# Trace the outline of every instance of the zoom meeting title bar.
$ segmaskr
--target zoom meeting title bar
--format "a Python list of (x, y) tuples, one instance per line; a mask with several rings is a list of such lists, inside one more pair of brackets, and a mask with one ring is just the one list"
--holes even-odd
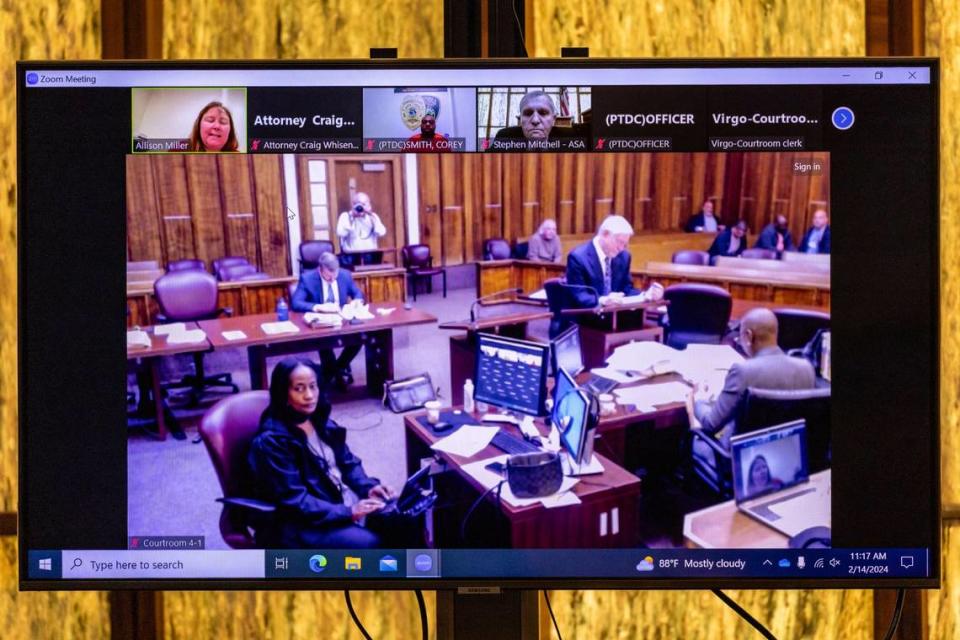
[(474, 69), (452, 68), (405, 69), (378, 67), (343, 69), (208, 69), (186, 70), (159, 69), (143, 70), (67, 70), (27, 69), (24, 85), (29, 88), (219, 87), (228, 86), (264, 87), (365, 86), (433, 85), (458, 86), (510, 86), (522, 82), (539, 85), (680, 86), (763, 85), (921, 85), (930, 83), (930, 67), (889, 67), (848, 67), (826, 68), (795, 67), (735, 68), (528, 68)]

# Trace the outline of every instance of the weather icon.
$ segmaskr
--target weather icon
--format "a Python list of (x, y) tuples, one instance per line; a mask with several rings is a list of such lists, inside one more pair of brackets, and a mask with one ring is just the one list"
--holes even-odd
[(641, 572), (652, 571), (654, 568), (654, 561), (653, 557), (648, 555), (641, 560), (636, 566), (636, 570)]

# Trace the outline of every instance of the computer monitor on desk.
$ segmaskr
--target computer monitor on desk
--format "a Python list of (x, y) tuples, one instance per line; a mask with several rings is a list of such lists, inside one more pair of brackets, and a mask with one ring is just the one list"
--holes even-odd
[(601, 472), (603, 468), (593, 469), (593, 445), (595, 434), (595, 422), (590, 419), (591, 402), (595, 402), (590, 396), (579, 388), (571, 375), (562, 366), (557, 373), (554, 391), (554, 406), (551, 417), (553, 423), (558, 429), (561, 443), (569, 454), (571, 464), (570, 475), (582, 475), (588, 473)]
[(585, 369), (582, 354), (582, 348), (578, 325), (573, 325), (556, 337), (552, 342), (553, 370), (559, 381), (561, 369), (565, 370), (570, 376), (575, 377)]
[(501, 408), (532, 416), (546, 416), (545, 404), (547, 371), (550, 357), (550, 345), (508, 338), (491, 334), (477, 333), (475, 400)]

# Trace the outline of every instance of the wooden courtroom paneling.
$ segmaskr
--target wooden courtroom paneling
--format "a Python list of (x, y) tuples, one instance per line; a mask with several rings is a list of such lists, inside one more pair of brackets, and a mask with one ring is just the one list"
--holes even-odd
[[(707, 198), (713, 201), (722, 220), (731, 223), (743, 215), (755, 235), (777, 212), (787, 215), (797, 242), (808, 227), (815, 206), (829, 206), (829, 159), (826, 153), (780, 153), (553, 154), (484, 154), (479, 162), (454, 155), (419, 155), (418, 160), (421, 203), (420, 235), (436, 255), (442, 255), (449, 266), (470, 260), (470, 248), (478, 254), (484, 238), (502, 237), (512, 241), (528, 239), (544, 218), (556, 218), (561, 237), (593, 233), (603, 218), (614, 213), (624, 215), (638, 231), (678, 231)], [(793, 162), (799, 159), (817, 159), (823, 166), (823, 176), (794, 175)], [(475, 208), (483, 211), (479, 225), (465, 224), (465, 211)], [(438, 216), (430, 209), (436, 204), (442, 213)], [(472, 189), (479, 179), (479, 191)]]
[(942, 564), (941, 569), (944, 580), (940, 591), (929, 591), (925, 593), (927, 613), (928, 637), (932, 640), (960, 638), (960, 577), (960, 519), (943, 523), (941, 544), (942, 548), (941, 560)]
[(289, 273), (290, 257), (290, 250), (287, 221), (287, 211), (285, 205), (282, 172), (282, 157), (273, 155), (255, 155), (251, 158), (254, 177), (258, 230), (258, 235), (261, 265), (263, 271), (270, 274), (282, 274)]
[[(199, 209), (196, 200), (203, 195), (196, 189), (192, 190), (188, 189), (188, 179), (185, 167), (185, 157), (178, 155), (143, 156), (143, 161), (153, 165), (156, 196), (159, 201), (161, 236), (164, 247), (164, 264), (171, 261), (196, 257), (196, 249), (194, 241), (191, 209)], [(214, 166), (215, 158), (211, 157), (195, 158), (209, 166)], [(128, 182), (136, 178), (136, 174), (127, 178)], [(140, 260), (139, 256), (131, 255), (131, 259)], [(132, 225), (138, 224), (138, 220), (131, 220)], [(195, 171), (190, 175), (197, 175)], [(133, 161), (141, 161), (137, 158)]]
[[(222, 203), (221, 182), (216, 156), (197, 155), (183, 157), (186, 181), (190, 194), (190, 212), (196, 235), (196, 243), (193, 252), (188, 257), (202, 259), (210, 267), (214, 260), (229, 254), (225, 232)], [(157, 168), (157, 173), (162, 174), (162, 166)]]
[(246, 257), (251, 264), (258, 264), (257, 255), (257, 228), (254, 210), (254, 202), (251, 171), (252, 156), (223, 154), (217, 157), (219, 172), (219, 183), (225, 186), (221, 191), (222, 215), (225, 243), (225, 255)]
[(131, 179), (126, 190), (127, 222), (127, 257), (138, 256), (137, 260), (155, 260), (158, 265), (164, 263), (160, 233), (158, 204), (151, 163), (138, 161), (134, 156), (128, 155), (126, 159), (126, 170)]

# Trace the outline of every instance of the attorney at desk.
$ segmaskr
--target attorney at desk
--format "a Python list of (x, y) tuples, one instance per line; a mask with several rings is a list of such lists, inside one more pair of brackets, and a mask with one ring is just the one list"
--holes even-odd
[[(334, 254), (327, 252), (320, 255), (318, 268), (302, 274), (292, 298), (291, 306), (295, 312), (337, 312), (350, 300), (363, 300), (363, 293), (356, 285), (349, 272), (340, 268), (339, 260)], [(324, 348), (320, 350), (321, 363), (324, 375), (328, 380), (332, 380), (339, 389), (343, 390), (354, 381), (349, 365), (362, 347), (358, 344), (345, 346), (338, 358), (332, 348)]]

